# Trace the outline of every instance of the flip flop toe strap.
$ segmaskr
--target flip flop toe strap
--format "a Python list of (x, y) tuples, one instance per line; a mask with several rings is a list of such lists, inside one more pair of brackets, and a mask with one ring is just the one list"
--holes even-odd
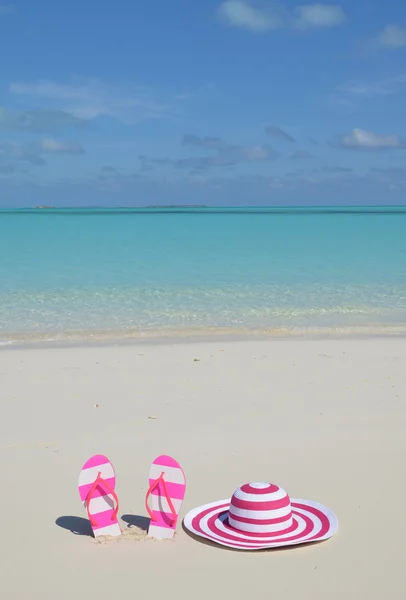
[(98, 486), (102, 487), (112, 496), (116, 503), (116, 507), (113, 512), (111, 516), (111, 520), (114, 521), (117, 516), (119, 508), (119, 503), (118, 498), (115, 492), (111, 486), (101, 477), (101, 473), (99, 472), (97, 477), (90, 488), (86, 498), (85, 504), (88, 516), (92, 527), (97, 527), (97, 523), (94, 517), (90, 512), (90, 502), (96, 489)]
[(145, 502), (146, 509), (152, 521), (157, 521), (157, 518), (154, 513), (150, 508), (148, 504), (149, 497), (156, 488), (161, 484), (163, 488), (164, 494), (168, 504), (170, 510), (172, 514), (172, 521), (171, 525), (175, 524), (177, 517), (177, 513), (174, 507), (171, 499), (169, 495), (164, 477), (164, 472), (162, 472), (159, 478), (156, 479), (150, 486), (148, 490), (146, 495)]

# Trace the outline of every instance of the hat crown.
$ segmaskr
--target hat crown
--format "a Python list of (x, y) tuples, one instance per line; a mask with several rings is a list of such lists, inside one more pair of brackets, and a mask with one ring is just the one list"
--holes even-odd
[(265, 483), (249, 483), (242, 486), (235, 491), (231, 499), (229, 510), (228, 519), (229, 525), (235, 529), (245, 533), (260, 534), (275, 534), (286, 531), (293, 525), (293, 521), (290, 498), (286, 491), (275, 484)]

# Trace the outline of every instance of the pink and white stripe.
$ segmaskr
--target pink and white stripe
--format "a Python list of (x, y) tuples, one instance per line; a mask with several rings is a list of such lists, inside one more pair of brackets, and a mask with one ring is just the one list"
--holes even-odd
[(238, 530), (253, 533), (276, 533), (290, 528), (293, 522), (291, 506), (289, 497), (285, 490), (275, 485), (263, 483), (251, 483), (243, 486), (236, 491), (232, 497), (229, 510), (228, 521), (231, 526)]
[(336, 516), (331, 510), (316, 502), (305, 500), (291, 500), (286, 491), (276, 485), (265, 483), (251, 483), (244, 485), (235, 492), (230, 500), (215, 502), (194, 509), (187, 514), (184, 520), (184, 526), (194, 534), (236, 549), (255, 550), (324, 540), (332, 536), (338, 530), (338, 521)]
[(151, 488), (161, 476), (165, 483), (166, 490), (176, 513), (174, 518), (166, 496), (164, 487), (161, 482), (153, 489), (149, 498), (147, 493), (146, 500), (150, 509), (151, 519), (148, 532), (148, 536), (160, 539), (167, 539), (172, 538), (175, 532), (179, 513), (185, 496), (186, 488), (186, 481), (184, 472), (177, 461), (171, 457), (163, 455), (155, 459), (151, 466), (149, 474), (149, 488)]
[[(108, 489), (103, 484), (102, 480), (94, 490), (89, 505), (89, 512), (92, 516), (96, 524), (92, 526), (95, 537), (102, 536), (118, 536), (122, 533), (116, 516), (114, 518), (115, 501)], [(99, 474), (109, 487), (115, 491), (116, 480), (114, 469), (110, 461), (104, 455), (95, 455), (88, 460), (84, 465), (80, 473), (78, 486), (80, 497), (85, 506), (90, 491)]]

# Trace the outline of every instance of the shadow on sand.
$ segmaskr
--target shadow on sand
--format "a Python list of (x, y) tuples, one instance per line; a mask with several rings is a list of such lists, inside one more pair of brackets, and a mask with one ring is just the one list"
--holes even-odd
[[(95, 537), (94, 536), (89, 520), (85, 518), (74, 516), (60, 516), (55, 522), (56, 525), (71, 532), (75, 535), (79, 535), (91, 537)], [(134, 527), (146, 532), (148, 531), (150, 519), (144, 516), (130, 514), (126, 514), (121, 517), (122, 521), (127, 524), (126, 528), (130, 529)]]
[(76, 535), (82, 535), (91, 537), (95, 537), (94, 536), (89, 520), (81, 517), (73, 516), (61, 516), (55, 521), (56, 525), (62, 528), (67, 530)]
[(149, 524), (150, 522), (150, 518), (143, 516), (131, 514), (126, 514), (121, 516), (121, 520), (127, 524), (127, 528), (130, 529), (134, 527), (146, 532), (148, 531)]

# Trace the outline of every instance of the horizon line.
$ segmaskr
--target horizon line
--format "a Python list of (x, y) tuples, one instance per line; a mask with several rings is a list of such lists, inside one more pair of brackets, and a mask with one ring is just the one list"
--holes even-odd
[(50, 205), (28, 206), (0, 206), (0, 210), (33, 210), (37, 211), (68, 210), (136, 210), (189, 209), (242, 210), (247, 209), (251, 210), (264, 209), (340, 209), (357, 208), (361, 209), (400, 208), (406, 208), (406, 203), (404, 204), (382, 204), (362, 205), (358, 204), (328, 205), (232, 205), (223, 205), (219, 206), (215, 205), (173, 204), (130, 206), (112, 206), (90, 205), (51, 206)]

